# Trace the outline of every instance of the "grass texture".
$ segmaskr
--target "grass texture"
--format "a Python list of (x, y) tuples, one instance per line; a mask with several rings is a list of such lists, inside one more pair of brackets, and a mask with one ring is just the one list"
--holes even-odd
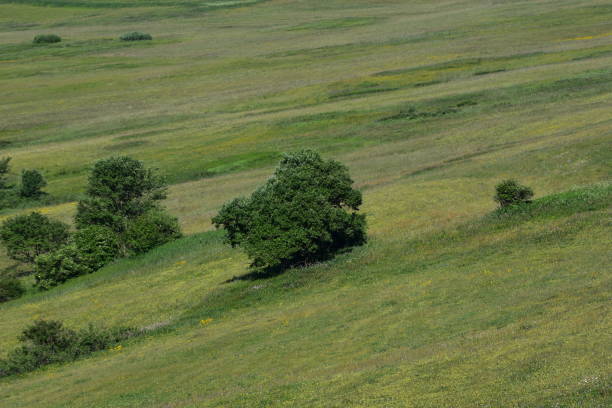
[[(116, 154), (129, 154), (160, 170), (172, 184), (165, 205), (177, 216), (188, 236), (140, 257), (122, 260), (45, 293), (30, 290), (23, 298), (0, 304), (0, 352), (14, 348), (20, 331), (36, 318), (59, 319), (76, 328), (92, 323), (149, 328), (150, 334), (89, 358), (0, 381), (2, 407), (514, 407), (607, 407), (611, 403), (609, 298), (612, 292), (609, 269), (612, 136), (612, 7), (605, 1), (536, 0), (527, 2), (358, 0), (266, 1), (78, 1), (0, 0), (0, 156), (12, 155), (13, 179), (25, 168), (37, 168), (46, 176), (52, 200), (43, 205), (0, 211), (0, 219), (35, 209), (66, 222), (71, 219), (93, 161)], [(370, 242), (329, 262), (262, 280), (237, 279), (248, 273), (246, 256), (222, 244), (222, 233), (211, 230), (210, 219), (225, 201), (251, 192), (268, 178), (282, 152), (307, 147), (346, 163), (364, 195)], [(494, 185), (510, 177), (535, 189), (535, 200), (530, 206), (495, 210)], [(61, 35), (61, 44), (31, 45), (34, 35), (46, 32)], [(152, 34), (153, 41), (121, 42), (117, 37), (133, 30)], [(3, 274), (20, 269), (1, 255)]]

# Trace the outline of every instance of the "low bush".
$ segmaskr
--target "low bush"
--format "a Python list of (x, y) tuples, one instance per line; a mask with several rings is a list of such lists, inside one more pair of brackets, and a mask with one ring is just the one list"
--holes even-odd
[(78, 276), (95, 272), (119, 256), (119, 244), (115, 233), (110, 228), (94, 225), (78, 231), (74, 236), (71, 243), (52, 252), (38, 256), (35, 261), (35, 284), (39, 289), (47, 290), (70, 279)]
[(181, 237), (180, 227), (176, 218), (168, 214), (162, 210), (157, 209), (148, 212), (140, 216), (129, 223), (125, 236), (125, 242), (130, 251), (137, 254), (145, 253), (153, 248)]
[(36, 170), (23, 170), (21, 178), (21, 185), (19, 191), (20, 196), (26, 198), (37, 198), (44, 194), (42, 190), (47, 184), (43, 177), (41, 173)]
[(119, 40), (126, 41), (137, 41), (148, 40), (152, 40), (152, 36), (150, 34), (139, 32), (134, 31), (134, 32), (127, 33), (121, 36)]
[(76, 227), (80, 229), (93, 225), (107, 226), (120, 235), (124, 233), (128, 223), (149, 211), (160, 207), (158, 202), (166, 197), (166, 184), (164, 179), (153, 170), (145, 167), (144, 163), (127, 156), (120, 156), (101, 160), (95, 163), (88, 180), (87, 197), (79, 202), (75, 219)]
[(59, 221), (52, 220), (45, 216), (35, 211), (28, 215), (21, 215), (5, 220), (0, 228), (0, 239), (6, 248), (8, 256), (12, 259), (23, 262), (29, 263), (33, 263), (39, 255), (53, 251), (66, 244), (69, 238), (69, 226)]
[(21, 345), (8, 354), (6, 359), (0, 361), (0, 377), (31, 371), (43, 366), (55, 363), (67, 362), (116, 345), (121, 341), (135, 336), (139, 333), (136, 329), (128, 328), (104, 329), (90, 324), (87, 329), (76, 331), (65, 327), (61, 321), (52, 321), (38, 320), (24, 330), (19, 338)]
[(25, 289), (19, 280), (15, 278), (4, 278), (0, 280), (0, 302), (4, 302), (22, 296), (25, 291)]
[(531, 188), (521, 185), (514, 180), (505, 180), (496, 186), (496, 190), (495, 201), (499, 203), (500, 207), (507, 207), (507, 206), (530, 202), (530, 201), (534, 194)]
[(79, 260), (87, 266), (92, 272), (101, 268), (119, 256), (120, 252), (119, 243), (115, 232), (107, 227), (96, 225), (91, 226), (77, 231), (73, 237), (73, 241), (79, 254)]
[(35, 276), (35, 285), (39, 288), (45, 290), (64, 282), (71, 278), (90, 273), (95, 272), (82, 261), (78, 248), (73, 244), (69, 244), (51, 253), (39, 255), (36, 259), (34, 268)]
[(61, 42), (61, 37), (57, 35), (53, 34), (42, 34), (40, 35), (36, 35), (33, 40), (34, 45), (35, 44), (56, 43)]

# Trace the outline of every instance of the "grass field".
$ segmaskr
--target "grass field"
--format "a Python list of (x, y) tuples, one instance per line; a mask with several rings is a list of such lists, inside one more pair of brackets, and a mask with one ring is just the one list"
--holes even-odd
[[(37, 317), (60, 319), (77, 328), (90, 323), (165, 328), (88, 359), (0, 381), (0, 407), (602, 407), (612, 404), (610, 234), (612, 147), (612, 7), (608, 1), (534, 0), (530, 1), (270, 0), (266, 1), (0, 0), (0, 156), (11, 155), (15, 176), (24, 168), (38, 168), (48, 180), (53, 203), (37, 209), (60, 220), (70, 221), (93, 161), (116, 154), (129, 154), (161, 170), (172, 184), (166, 206), (179, 217), (187, 237), (140, 257), (123, 260), (45, 293), (29, 291), (25, 297), (0, 305), (0, 352), (14, 348), (20, 331)], [(267, 279), (225, 281), (247, 273), (248, 261), (240, 251), (223, 246), (221, 233), (213, 231), (209, 220), (226, 200), (249, 193), (270, 175), (282, 152), (307, 147), (346, 163), (363, 194), (369, 226), (370, 243), (329, 262)], [(527, 212), (494, 217), (493, 185), (510, 176), (533, 188), (538, 199)], [(134, 30), (151, 33), (153, 42), (122, 43), (117, 37)], [(38, 33), (56, 33), (64, 39), (60, 44), (33, 45), (30, 40)], [(2, 209), (0, 219), (31, 209)], [(1, 256), (0, 268), (10, 268), (12, 262)]]

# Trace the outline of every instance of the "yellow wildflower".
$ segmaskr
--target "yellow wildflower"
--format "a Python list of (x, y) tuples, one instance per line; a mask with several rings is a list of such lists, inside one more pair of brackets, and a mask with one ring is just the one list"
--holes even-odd
[(201, 326), (205, 326), (211, 323), (214, 320), (211, 318), (206, 318), (208, 319), (204, 319), (200, 320), (200, 324)]

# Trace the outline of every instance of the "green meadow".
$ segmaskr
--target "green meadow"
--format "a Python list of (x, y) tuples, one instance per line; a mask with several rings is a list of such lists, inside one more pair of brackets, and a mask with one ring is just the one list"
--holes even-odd
[[(171, 184), (165, 206), (178, 217), (186, 236), (140, 257), (126, 258), (43, 293), (30, 288), (24, 297), (0, 304), (0, 358), (17, 345), (19, 333), (36, 318), (59, 319), (72, 327), (129, 325), (153, 330), (116, 348), (68, 364), (51, 366), (23, 375), (0, 379), (0, 406), (5, 407), (582, 407), (607, 407), (612, 403), (610, 231), (612, 184), (612, 5), (602, 0), (460, 1), (394, 0), (209, 0), (0, 0), (0, 157), (11, 156), (15, 180), (22, 169), (39, 169), (48, 181), (49, 200), (41, 206), (0, 210), (0, 219), (35, 209), (69, 223), (94, 161), (114, 155), (130, 155), (161, 171)], [(228, 247), (210, 221), (226, 200), (249, 194), (271, 175), (283, 152), (309, 147), (346, 164), (364, 197), (369, 242), (330, 261), (265, 279), (248, 280), (248, 258), (239, 250)], [(495, 212), (494, 185), (512, 177), (535, 190), (534, 203), (505, 213)], [(152, 34), (153, 41), (123, 42), (118, 37), (133, 30)], [(31, 44), (35, 34), (60, 34), (60, 44)], [(1, 254), (0, 275), (22, 268)]]

